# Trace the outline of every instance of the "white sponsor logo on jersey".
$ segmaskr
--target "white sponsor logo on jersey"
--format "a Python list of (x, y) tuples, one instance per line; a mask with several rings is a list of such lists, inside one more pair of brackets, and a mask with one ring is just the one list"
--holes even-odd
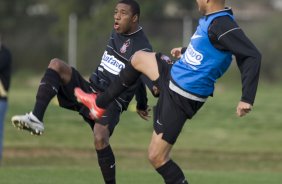
[(185, 53), (184, 58), (184, 62), (189, 63), (187, 64), (192, 65), (191, 68), (195, 70), (196, 69), (195, 65), (196, 66), (200, 65), (203, 59), (203, 54), (202, 54), (194, 49), (192, 45), (190, 44), (192, 43), (190, 43)]
[(202, 36), (203, 35), (198, 35), (197, 32), (191, 37), (192, 41), (194, 39), (201, 38)]
[(110, 56), (106, 50), (103, 55), (102, 60), (100, 66), (104, 67), (104, 69), (111, 73), (115, 75), (118, 75), (120, 73), (121, 69), (123, 69), (125, 66), (126, 65), (122, 62), (118, 60), (118, 59), (111, 55)]

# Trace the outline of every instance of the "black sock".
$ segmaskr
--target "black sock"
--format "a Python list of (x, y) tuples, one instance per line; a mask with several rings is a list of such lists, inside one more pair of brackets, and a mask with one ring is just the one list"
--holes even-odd
[(182, 171), (178, 165), (171, 160), (170, 160), (162, 166), (156, 169), (158, 173), (162, 176), (166, 184), (188, 184), (188, 181), (186, 180), (184, 175)]
[(105, 92), (98, 95), (96, 102), (97, 106), (104, 109), (117, 97), (129, 87), (138, 79), (141, 74), (141, 73), (134, 68), (131, 64), (132, 63), (128, 63), (124, 69), (122, 70), (121, 71), (118, 79), (112, 82)]
[(45, 73), (41, 81), (37, 92), (35, 105), (33, 111), (32, 111), (35, 116), (41, 121), (43, 120), (43, 117), (47, 107), (52, 98), (58, 93), (59, 86), (61, 85), (61, 79), (58, 73), (52, 69), (50, 69), (48, 68)]
[(109, 146), (101, 150), (96, 150), (98, 159), (98, 161), (103, 177), (106, 184), (114, 184), (116, 183), (115, 178), (115, 158), (112, 150), (110, 144)]

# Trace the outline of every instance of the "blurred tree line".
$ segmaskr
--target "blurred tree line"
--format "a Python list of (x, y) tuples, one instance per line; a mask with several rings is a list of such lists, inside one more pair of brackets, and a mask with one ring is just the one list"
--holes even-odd
[[(100, 63), (100, 59), (108, 40), (113, 24), (113, 14), (115, 5), (118, 1), (108, 0), (47, 0), (0, 0), (0, 31), (4, 37), (4, 41), (11, 50), (13, 54), (14, 62), (14, 72), (18, 72), (24, 70), (33, 70), (41, 73), (45, 69), (52, 58), (57, 57), (67, 61), (68, 31), (69, 14), (75, 13), (78, 19), (77, 58), (77, 65), (78, 69), (86, 74), (90, 74), (94, 68)], [(197, 17), (195, 6), (195, 1), (185, 0), (180, 0), (176, 1), (172, 0), (136, 0), (140, 3), (141, 9), (141, 25), (148, 36), (155, 50), (168, 53), (173, 46), (182, 46), (182, 29), (184, 16)], [(282, 35), (279, 33), (281, 26), (280, 20), (281, 12), (266, 20), (253, 22), (246, 27), (247, 33), (263, 53), (263, 76), (273, 81), (281, 78), (281, 65), (279, 54), (282, 47)]]
[[(24, 69), (34, 68), (38, 71), (42, 71), (47, 65), (51, 58), (58, 57), (67, 60), (68, 26), (69, 15), (74, 12), (78, 18), (78, 68), (85, 72), (90, 72), (93, 67), (99, 63), (109, 37), (113, 24), (113, 16), (114, 8), (117, 2), (112, 0), (64, 0), (60, 1), (54, 0), (0, 0), (0, 30), (5, 36), (6, 43), (11, 49), (14, 54), (14, 71), (18, 71)], [(155, 20), (159, 21), (165, 18), (163, 11), (166, 5), (169, 0), (140, 0), (141, 10), (141, 23), (146, 20)], [(194, 4), (190, 1), (180, 0), (178, 5), (185, 5), (189, 10)]]

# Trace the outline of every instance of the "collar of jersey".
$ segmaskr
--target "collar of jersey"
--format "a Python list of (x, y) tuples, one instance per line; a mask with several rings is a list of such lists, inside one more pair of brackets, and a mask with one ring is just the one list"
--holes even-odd
[(140, 25), (137, 30), (134, 32), (127, 34), (123, 34), (121, 35), (129, 36), (134, 34), (142, 30), (142, 27)]
[(232, 15), (233, 15), (233, 13), (232, 8), (228, 7), (225, 7), (227, 8), (214, 12), (210, 13), (206, 15), (205, 14), (205, 19), (208, 19), (209, 16), (222, 12), (226, 12)]

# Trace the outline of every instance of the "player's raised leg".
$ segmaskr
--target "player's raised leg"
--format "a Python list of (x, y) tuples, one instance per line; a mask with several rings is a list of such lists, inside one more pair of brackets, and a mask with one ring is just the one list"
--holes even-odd
[(71, 78), (72, 71), (71, 67), (66, 64), (62, 61), (58, 59), (52, 59), (43, 77), (40, 82), (36, 97), (36, 101), (33, 109), (31, 112), (24, 115), (17, 115), (12, 117), (12, 124), (19, 129), (29, 131), (31, 134), (40, 135), (44, 132), (44, 128), (43, 121), (44, 114), (51, 100), (58, 92), (60, 85), (65, 84), (69, 82)]
[[(135, 70), (147, 76), (152, 81), (158, 80), (159, 76), (158, 66), (156, 58), (156, 53), (141, 51), (137, 51), (133, 56), (131, 60), (131, 64)], [(124, 81), (126, 77), (125, 75), (124, 79)], [(133, 71), (132, 72), (133, 74)]]

